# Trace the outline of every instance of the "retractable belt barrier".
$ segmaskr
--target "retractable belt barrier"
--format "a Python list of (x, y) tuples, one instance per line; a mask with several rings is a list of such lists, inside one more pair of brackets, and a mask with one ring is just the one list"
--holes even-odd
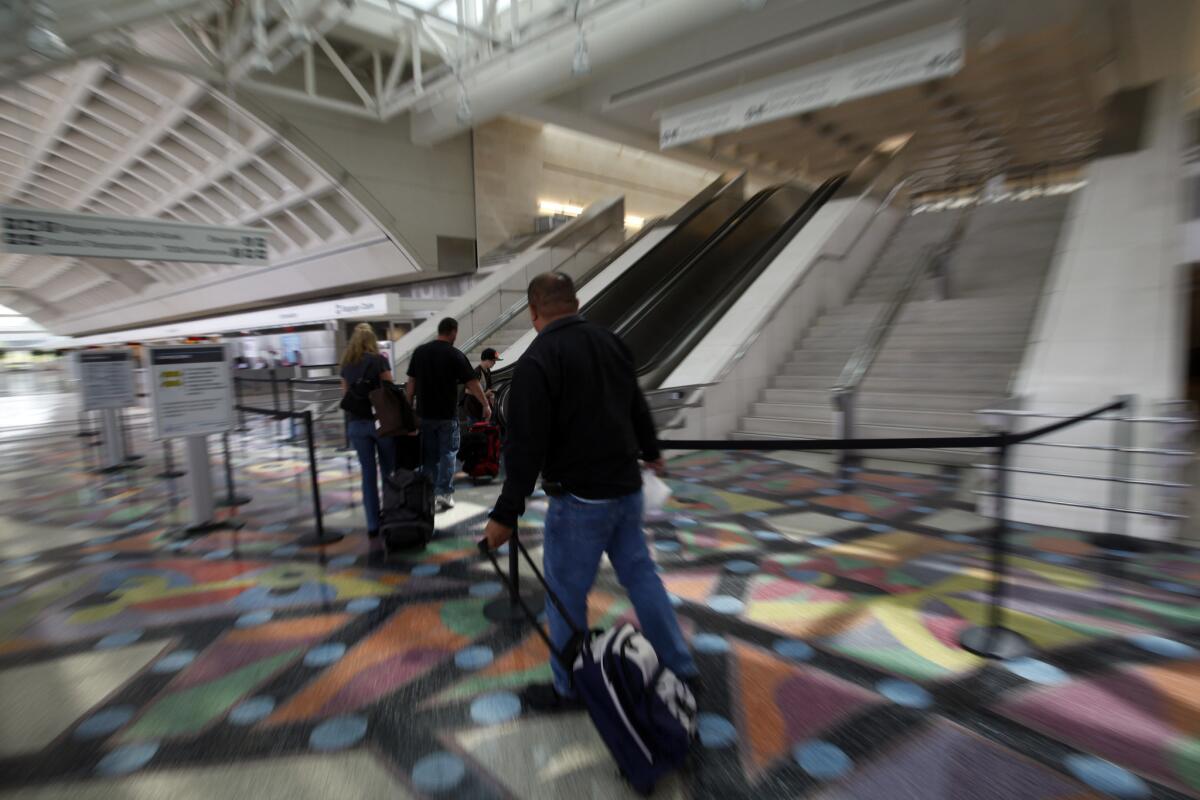
[[(985, 435), (956, 437), (845, 439), (665, 440), (658, 442), (662, 450), (769, 451), (813, 451), (994, 448), (997, 452), (997, 481), (995, 520), (990, 539), (992, 585), (990, 592), (988, 624), (965, 629), (959, 640), (963, 649), (985, 658), (1008, 659), (1026, 655), (1033, 649), (1026, 637), (1004, 625), (1004, 599), (1008, 570), (1007, 524), (1005, 518), (1006, 480), (1008, 452), (1011, 447), (1099, 417), (1109, 412), (1126, 408), (1127, 400), (1120, 399), (1074, 417), (1020, 433), (1001, 432)], [(519, 578), (516, 546), (512, 546), (510, 552), (510, 589), (513, 603), (522, 602), (516, 587)]]

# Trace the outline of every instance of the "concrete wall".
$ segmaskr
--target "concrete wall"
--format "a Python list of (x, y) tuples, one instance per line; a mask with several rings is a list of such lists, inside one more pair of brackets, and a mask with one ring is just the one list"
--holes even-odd
[[(1023, 409), (1044, 414), (1074, 414), (1122, 395), (1137, 396), (1137, 417), (1162, 417), (1170, 408), (1169, 403), (1185, 396), (1188, 282), (1181, 245), (1184, 198), (1180, 177), (1183, 160), (1183, 96), (1178, 81), (1161, 84), (1154, 91), (1141, 151), (1096, 160), (1085, 170), (1086, 186), (1074, 195), (1031, 339), (1014, 387)], [(1016, 449), (1017, 467), (1074, 475), (1109, 476), (1120, 463), (1107, 451), (1055, 447), (1059, 444), (1107, 445), (1113, 442), (1115, 423), (1095, 421)], [(1106, 481), (1017, 473), (1009, 491), (1015, 496), (1062, 499), (1099, 506), (1110, 504), (1112, 484)], [(1114, 527), (1112, 515), (1089, 508), (1073, 508), (1043, 503), (1014, 502), (1009, 517), (1022, 521), (1099, 531)], [(1178, 426), (1148, 419), (1133, 424), (1132, 438), (1139, 448), (1179, 447)], [(1178, 479), (1179, 459), (1139, 454), (1128, 460), (1135, 478)], [(1125, 508), (1166, 511), (1172, 501), (1155, 487), (1135, 486)], [(1152, 539), (1172, 536), (1172, 524), (1146, 515), (1130, 515), (1123, 523), (1134, 533)], [(1015, 427), (1024, 430), (1047, 423), (1049, 418), (1023, 417)]]
[(488, 123), (474, 130), (477, 229), (481, 256), (515, 235), (532, 232), (539, 199), (584, 206), (606, 197), (624, 194), (627, 214), (648, 218), (671, 213), (719, 175), (716, 165), (710, 170), (656, 154), (542, 123), (506, 117)]
[(409, 121), (405, 115), (382, 124), (272, 97), (262, 95), (238, 98), (293, 145), (335, 178), (424, 272), (438, 269), (437, 236), (475, 238), (475, 206), (471, 135), (464, 134), (433, 147), (416, 146), (409, 141)]

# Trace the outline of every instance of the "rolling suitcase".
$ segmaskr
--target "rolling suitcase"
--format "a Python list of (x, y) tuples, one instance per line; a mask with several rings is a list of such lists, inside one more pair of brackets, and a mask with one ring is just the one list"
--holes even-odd
[(425, 477), (407, 469), (397, 469), (384, 480), (380, 516), (380, 533), (386, 552), (424, 548), (432, 538), (434, 530), (434, 497), (432, 485)]
[(480, 422), (475, 424), (464, 434), (460, 448), (462, 455), (464, 472), (477, 482), (484, 482), (495, 478), (499, 475), (501, 447), (499, 427), (491, 422)]
[[(697, 703), (689, 685), (660, 663), (652, 646), (634, 626), (627, 623), (613, 629), (582, 631), (563, 608), (515, 533), (509, 545), (518, 549), (546, 591), (546, 595), (574, 631), (572, 653), (559, 653), (533, 612), (518, 594), (518, 603), (555, 658), (571, 673), (573, 686), (623, 775), (634, 789), (645, 796), (650, 793), (659, 779), (684, 765), (697, 734)], [(510, 581), (484, 540), (478, 544), (506, 585)]]

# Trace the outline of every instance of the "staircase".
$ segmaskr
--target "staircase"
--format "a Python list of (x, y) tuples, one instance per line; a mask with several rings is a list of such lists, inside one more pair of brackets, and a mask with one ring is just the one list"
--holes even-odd
[[(1066, 196), (974, 206), (961, 239), (949, 260), (949, 300), (935, 300), (933, 280), (927, 278), (900, 312), (856, 398), (856, 438), (891, 437), (961, 436), (980, 432), (974, 412), (1005, 397), (1011, 376), (1019, 365), (1067, 205)], [(921, 258), (949, 237), (964, 210), (914, 215), (903, 221), (848, 304), (819, 318), (741, 423), (737, 437), (833, 438), (836, 434), (830, 393), (848, 360)], [(950, 463), (970, 463), (971, 451), (911, 451), (906, 458)], [(905, 457), (904, 451), (895, 451), (892, 457)]]

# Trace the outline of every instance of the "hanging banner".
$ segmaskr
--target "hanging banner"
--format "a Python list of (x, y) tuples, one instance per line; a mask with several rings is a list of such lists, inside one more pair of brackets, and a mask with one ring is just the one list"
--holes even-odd
[(235, 397), (232, 371), (225, 345), (185, 345), (149, 347), (149, 379), (156, 438), (202, 436), (232, 430), (235, 422), (234, 411)]
[(962, 68), (964, 61), (964, 37), (961, 23), (956, 21), (894, 39), (884, 43), (738, 87), (694, 102), (663, 110), (660, 121), (660, 147), (664, 149), (778, 119), (954, 74)]
[(131, 351), (126, 349), (114, 350), (84, 351), (76, 353), (77, 374), (80, 381), (81, 403), (84, 411), (127, 408), (136, 404), (135, 375), (135, 364)]
[(198, 225), (151, 219), (110, 217), (61, 211), (0, 205), (0, 252), (35, 255), (252, 265), (268, 265), (268, 231), (259, 228)]

